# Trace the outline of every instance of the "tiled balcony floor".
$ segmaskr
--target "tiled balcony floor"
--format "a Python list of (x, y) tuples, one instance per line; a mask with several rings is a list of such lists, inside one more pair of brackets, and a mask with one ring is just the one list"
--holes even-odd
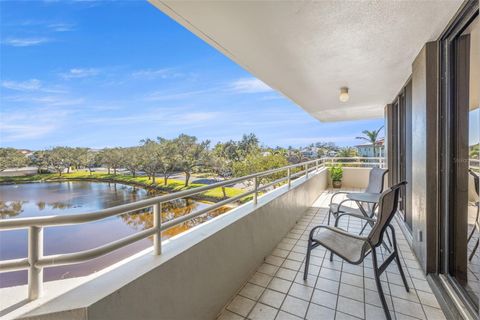
[[(307, 281), (303, 281), (303, 262), (305, 257), (308, 235), (312, 227), (327, 222), (328, 205), (332, 192), (328, 191), (322, 194), (299, 222), (281, 242), (234, 298), (226, 307), (218, 319), (223, 320), (239, 320), (243, 319), (260, 320), (312, 319), (316, 320), (341, 319), (385, 319), (374, 281), (371, 257), (367, 257), (363, 264), (359, 265), (348, 264), (337, 257), (331, 263), (324, 247), (318, 247), (312, 251), (311, 264)], [(445, 317), (399, 227), (395, 225), (397, 239), (406, 276), (410, 286), (410, 293), (405, 291), (395, 263), (393, 262), (382, 276), (383, 287), (393, 319), (416, 319), (441, 320)], [(344, 218), (341, 227), (357, 234), (361, 227), (360, 220)]]

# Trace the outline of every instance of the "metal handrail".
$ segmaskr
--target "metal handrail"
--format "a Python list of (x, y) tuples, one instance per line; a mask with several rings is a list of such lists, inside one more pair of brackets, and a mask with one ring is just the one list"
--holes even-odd
[(479, 170), (480, 168), (480, 159), (476, 159), (470, 158), (469, 161), (469, 167), (474, 169)]
[[(28, 296), (31, 301), (37, 298), (42, 294), (43, 280), (43, 268), (73, 264), (90, 260), (101, 256), (153, 235), (154, 245), (154, 254), (161, 255), (161, 232), (177, 225), (253, 194), (253, 203), (256, 204), (259, 192), (286, 181), (290, 189), (292, 179), (304, 175), (307, 180), (310, 173), (325, 167), (325, 163), (331, 158), (322, 158), (273, 169), (196, 188), (159, 196), (131, 203), (87, 213), (64, 216), (52, 216), (21, 218), (0, 220), (0, 231), (28, 228), (28, 258), (13, 259), (0, 262), (0, 272), (7, 272), (28, 269)], [(153, 207), (153, 227), (123, 238), (92, 249), (71, 253), (43, 256), (43, 232), (45, 227), (60, 226), (85, 223), (144, 209)], [(192, 196), (212, 189), (254, 179), (254, 188), (241, 194), (218, 202), (208, 207), (162, 223), (161, 218), (161, 203)], [(260, 178), (286, 170), (287, 175), (264, 185), (259, 185)], [(377, 165), (382, 164), (382, 158), (378, 158)], [(303, 169), (298, 172), (292, 173), (295, 168)], [(338, 160), (351, 159), (353, 158), (333, 158)], [(347, 166), (355, 162), (345, 162)], [(365, 158), (371, 160), (376, 160), (377, 158)]]

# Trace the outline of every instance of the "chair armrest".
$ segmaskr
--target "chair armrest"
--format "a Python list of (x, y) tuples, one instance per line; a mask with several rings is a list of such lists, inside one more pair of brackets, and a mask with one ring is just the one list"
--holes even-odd
[(371, 218), (366, 217), (362, 215), (351, 213), (340, 211), (339, 212), (340, 214), (336, 217), (335, 224), (336, 227), (338, 224), (339, 219), (343, 216), (350, 216), (361, 219), (371, 222), (376, 222), (376, 220)]
[(336, 192), (332, 195), (330, 200), (330, 204), (334, 203), (333, 202), (334, 197), (341, 194), (348, 194), (352, 192), (341, 191), (337, 191), (339, 192)]
[(337, 209), (337, 213), (342, 212), (343, 212), (345, 211), (341, 210), (342, 205), (347, 202), (354, 202), (356, 201), (347, 198), (347, 199), (342, 200), (338, 205)]

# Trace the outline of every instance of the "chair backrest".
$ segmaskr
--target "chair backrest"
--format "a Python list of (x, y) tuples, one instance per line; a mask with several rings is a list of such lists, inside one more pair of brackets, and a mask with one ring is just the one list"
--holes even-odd
[(370, 243), (375, 247), (381, 244), (383, 240), (383, 235), (387, 227), (390, 223), (398, 208), (399, 196), (401, 186), (406, 185), (407, 181), (403, 181), (391, 187), (383, 192), (380, 198), (378, 206), (378, 214), (376, 222), (373, 226), (371, 231), (368, 236)]
[(476, 191), (477, 196), (479, 196), (479, 180), (480, 180), (479, 176), (476, 172), (471, 169), (469, 169), (469, 173), (473, 176), (475, 188), (475, 193)]
[(383, 191), (384, 185), (384, 180), (386, 173), (389, 170), (375, 167), (373, 168), (372, 168), (369, 174), (369, 180), (368, 185), (365, 192), (370, 193), (380, 193)]

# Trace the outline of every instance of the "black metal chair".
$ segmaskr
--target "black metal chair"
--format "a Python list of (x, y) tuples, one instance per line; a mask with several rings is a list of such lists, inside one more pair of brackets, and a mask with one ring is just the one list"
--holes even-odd
[[(382, 193), (378, 207), (378, 215), (376, 220), (358, 214), (350, 213), (340, 213), (336, 220), (336, 226), (341, 217), (346, 216), (352, 216), (361, 219), (373, 222), (374, 224), (368, 236), (361, 236), (350, 233), (340, 228), (327, 225), (320, 225), (313, 228), (310, 233), (308, 243), (304, 274), (304, 280), (306, 280), (308, 272), (311, 250), (320, 245), (331, 251), (330, 260), (333, 261), (333, 253), (352, 264), (361, 264), (371, 252), (376, 285), (387, 320), (391, 318), (381, 284), (380, 276), (394, 259), (397, 265), (406, 290), (408, 293), (409, 287), (400, 262), (394, 229), (390, 223), (398, 208), (400, 188), (407, 183), (405, 181), (391, 187)], [(388, 227), (391, 231), (393, 245), (392, 252), (379, 267), (376, 252), (382, 241)]]
[[(474, 225), (467, 239), (467, 244), (471, 240), (474, 234), (477, 229), (480, 230), (479, 217), (480, 209), (479, 190), (479, 179), (480, 181), (479, 175), (475, 172), (469, 168), (469, 172), (472, 176), (474, 180), (475, 192), (477, 197), (477, 201), (476, 201), (472, 204), (477, 208), (476, 213), (476, 217), (474, 223)], [(473, 258), (478, 248), (480, 242), (480, 238), (478, 238), (469, 256), (469, 260), (470, 262)]]
[[(368, 185), (364, 193), (382, 193), (384, 186), (384, 182), (385, 176), (388, 171), (389, 170), (385, 169), (374, 167), (376, 168), (372, 168), (369, 174), (369, 178)], [(338, 203), (334, 202), (334, 198), (339, 195), (344, 194), (349, 194), (353, 192), (338, 191), (334, 193), (331, 198), (329, 206), (328, 220), (328, 224), (330, 224), (330, 216), (332, 215), (337, 218), (339, 212), (345, 212), (354, 213), (352, 210), (345, 206), (343, 206), (346, 202), (353, 201), (349, 199), (346, 199)], [(371, 208), (372, 212), (375, 208)]]

